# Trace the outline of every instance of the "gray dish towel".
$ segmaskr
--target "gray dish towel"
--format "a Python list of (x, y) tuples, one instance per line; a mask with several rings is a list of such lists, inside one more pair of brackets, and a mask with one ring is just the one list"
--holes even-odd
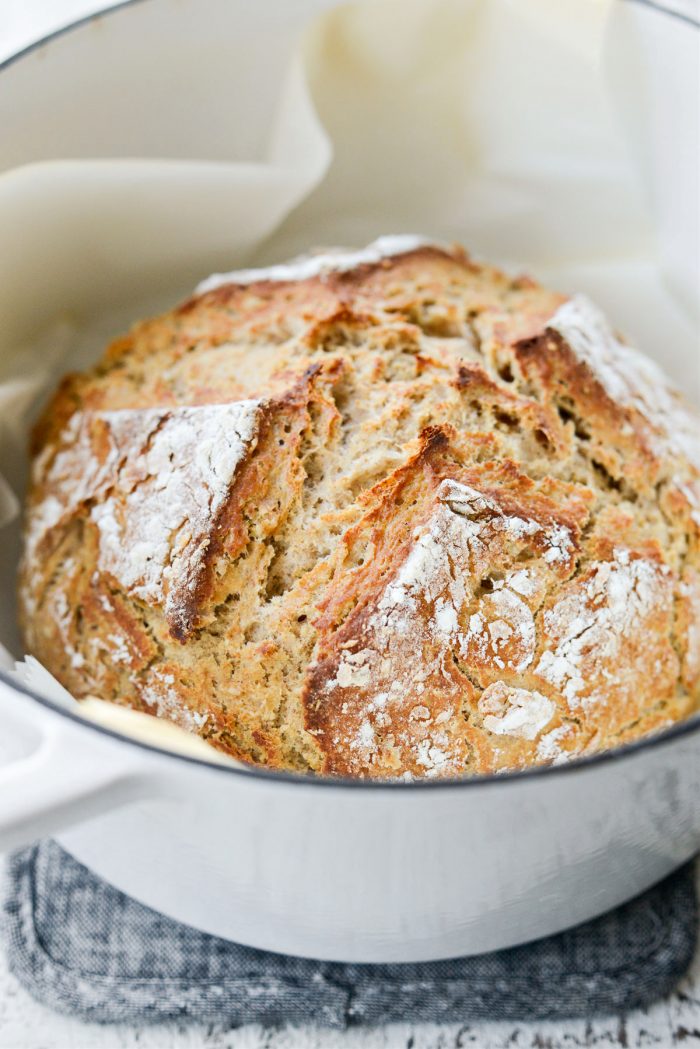
[(11, 970), (34, 997), (57, 1010), (96, 1022), (138, 1022), (188, 1018), (200, 1022), (283, 1024), (308, 1022), (335, 1027), (403, 1021), (459, 1022), (480, 1019), (547, 1019), (624, 1012), (668, 993), (689, 967), (696, 945), (697, 907), (692, 866), (686, 866), (646, 893), (609, 914), (564, 933), (528, 945), (476, 957), (420, 964), (354, 965), (312, 961), (259, 951), (214, 938), (159, 915), (100, 880), (49, 840), (10, 858), (3, 925)]

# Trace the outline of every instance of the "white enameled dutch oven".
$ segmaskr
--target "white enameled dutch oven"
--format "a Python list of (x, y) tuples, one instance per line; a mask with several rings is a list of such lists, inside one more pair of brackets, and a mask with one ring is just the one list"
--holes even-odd
[[(700, 718), (624, 748), (567, 765), (462, 781), (385, 784), (318, 779), (222, 765), (168, 752), (95, 723), (27, 688), (4, 671), (0, 675), (0, 723), (6, 762), (0, 769), (0, 848), (13, 848), (49, 834), (96, 873), (145, 904), (211, 933), (257, 947), (324, 959), (369, 962), (426, 960), (486, 951), (544, 936), (589, 918), (637, 894), (700, 849)], [(73, 320), (119, 303), (124, 317), (135, 316), (135, 287), (172, 302), (193, 277), (232, 261), (201, 198), (186, 234), (143, 238), (136, 263), (125, 265), (133, 235), (101, 247), (89, 236), (106, 199), (103, 181), (86, 182), (74, 200), (72, 158), (157, 157), (226, 159), (222, 120), (250, 100), (225, 91), (227, 61), (259, 88), (254, 106), (260, 123), (274, 66), (286, 64), (292, 35), (325, 4), (307, 2), (281, 17), (282, 5), (246, 5), (215, 0), (142, 0), (79, 24), (19, 56), (0, 71), (0, 186), (3, 256), (0, 291), (3, 366), (29, 332), (28, 316), (43, 324), (56, 321), (62, 302), (70, 302)], [(688, 294), (687, 215), (676, 207), (689, 159), (687, 138), (679, 146), (666, 110), (649, 120), (669, 133), (665, 154), (652, 160), (676, 194), (657, 214), (666, 231), (663, 266), (680, 299)], [(698, 43), (692, 17), (620, 0), (617, 26), (674, 58), (666, 82), (682, 76), (693, 94), (691, 56)], [(303, 158), (283, 134), (276, 158), (287, 179), (264, 223), (239, 233), (239, 255), (272, 231), (283, 216), (321, 181), (328, 159), (322, 134), (307, 127)], [(13, 531), (4, 545), (2, 641), (18, 654), (9, 595), (18, 539)], [(254, 127), (238, 155), (248, 179), (240, 192), (278, 176), (257, 159)], [(615, 319), (639, 316), (611, 267), (602, 283), (620, 303)], [(139, 206), (145, 223), (161, 221), (168, 210), (160, 192)], [(12, 229), (2, 195), (15, 191), (24, 226)], [(679, 340), (686, 357), (670, 361), (678, 376), (695, 367), (691, 342)], [(306, 242), (349, 229), (339, 222), (306, 229)], [(383, 227), (426, 228), (397, 211)], [(214, 244), (205, 251), (191, 232), (205, 226)], [(454, 233), (471, 243), (469, 221), (461, 216)], [(30, 305), (17, 310), (17, 297), (31, 283)], [(114, 208), (118, 218), (129, 214), (128, 192)], [(302, 245), (292, 218), (285, 243)], [(32, 164), (20, 186), (12, 168)], [(494, 254), (476, 221), (475, 239)], [(576, 281), (595, 282), (583, 263)], [(35, 163), (62, 156), (63, 168)], [(162, 121), (153, 125), (154, 107), (161, 107)], [(222, 41), (236, 53), (222, 59)], [(522, 234), (516, 207), (510, 219)], [(534, 240), (520, 255), (538, 250)]]

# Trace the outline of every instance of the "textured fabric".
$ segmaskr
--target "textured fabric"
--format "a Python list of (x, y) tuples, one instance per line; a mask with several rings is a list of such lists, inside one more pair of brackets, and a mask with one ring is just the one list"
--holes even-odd
[(332, 964), (276, 955), (225, 942), (177, 923), (133, 901), (93, 875), (52, 842), (45, 842), (11, 858), (4, 911), (4, 931), (11, 969), (34, 997), (62, 1012), (104, 1022), (159, 1020), (188, 1017), (194, 1021), (267, 1024), (312, 1022), (335, 1027), (403, 1021), (457, 1022), (478, 1019), (543, 1019), (625, 1011), (668, 993), (687, 969), (696, 946), (697, 908), (692, 867), (685, 867), (648, 892), (610, 914), (562, 934), (524, 946), (477, 957), (421, 964), (361, 965)]

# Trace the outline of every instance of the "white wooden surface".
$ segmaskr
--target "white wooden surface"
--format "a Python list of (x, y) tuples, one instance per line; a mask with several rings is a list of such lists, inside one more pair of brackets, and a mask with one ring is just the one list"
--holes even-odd
[[(675, 1046), (690, 1049), (700, 1045), (700, 951), (686, 979), (669, 999), (624, 1017), (614, 1017), (589, 1022), (579, 1021), (535, 1024), (489, 1023), (442, 1026), (406, 1024), (338, 1032), (306, 1027), (266, 1030), (256, 1025), (235, 1029), (224, 1026), (188, 1026), (174, 1023), (143, 1027), (124, 1025), (103, 1027), (60, 1016), (32, 1000), (7, 970), (6, 960), (0, 951), (0, 1049), (178, 1049), (576, 1049), (589, 1046), (598, 1049), (671, 1049)], [(700, 869), (698, 865), (698, 887), (700, 892)]]

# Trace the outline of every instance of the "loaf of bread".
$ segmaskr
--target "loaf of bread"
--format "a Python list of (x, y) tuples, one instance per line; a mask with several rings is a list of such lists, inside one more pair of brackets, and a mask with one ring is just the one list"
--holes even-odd
[(92, 695), (173, 720), (239, 759), (272, 767), (355, 777), (452, 777), (557, 762), (633, 740), (693, 713), (700, 701), (700, 432), (698, 420), (653, 364), (626, 345), (587, 299), (563, 296), (470, 260), (466, 253), (407, 238), (384, 238), (362, 252), (309, 257), (294, 264), (209, 278), (189, 301), (113, 343), (91, 372), (66, 376), (35, 429), (20, 591), (23, 629), (28, 649), (78, 698)]

